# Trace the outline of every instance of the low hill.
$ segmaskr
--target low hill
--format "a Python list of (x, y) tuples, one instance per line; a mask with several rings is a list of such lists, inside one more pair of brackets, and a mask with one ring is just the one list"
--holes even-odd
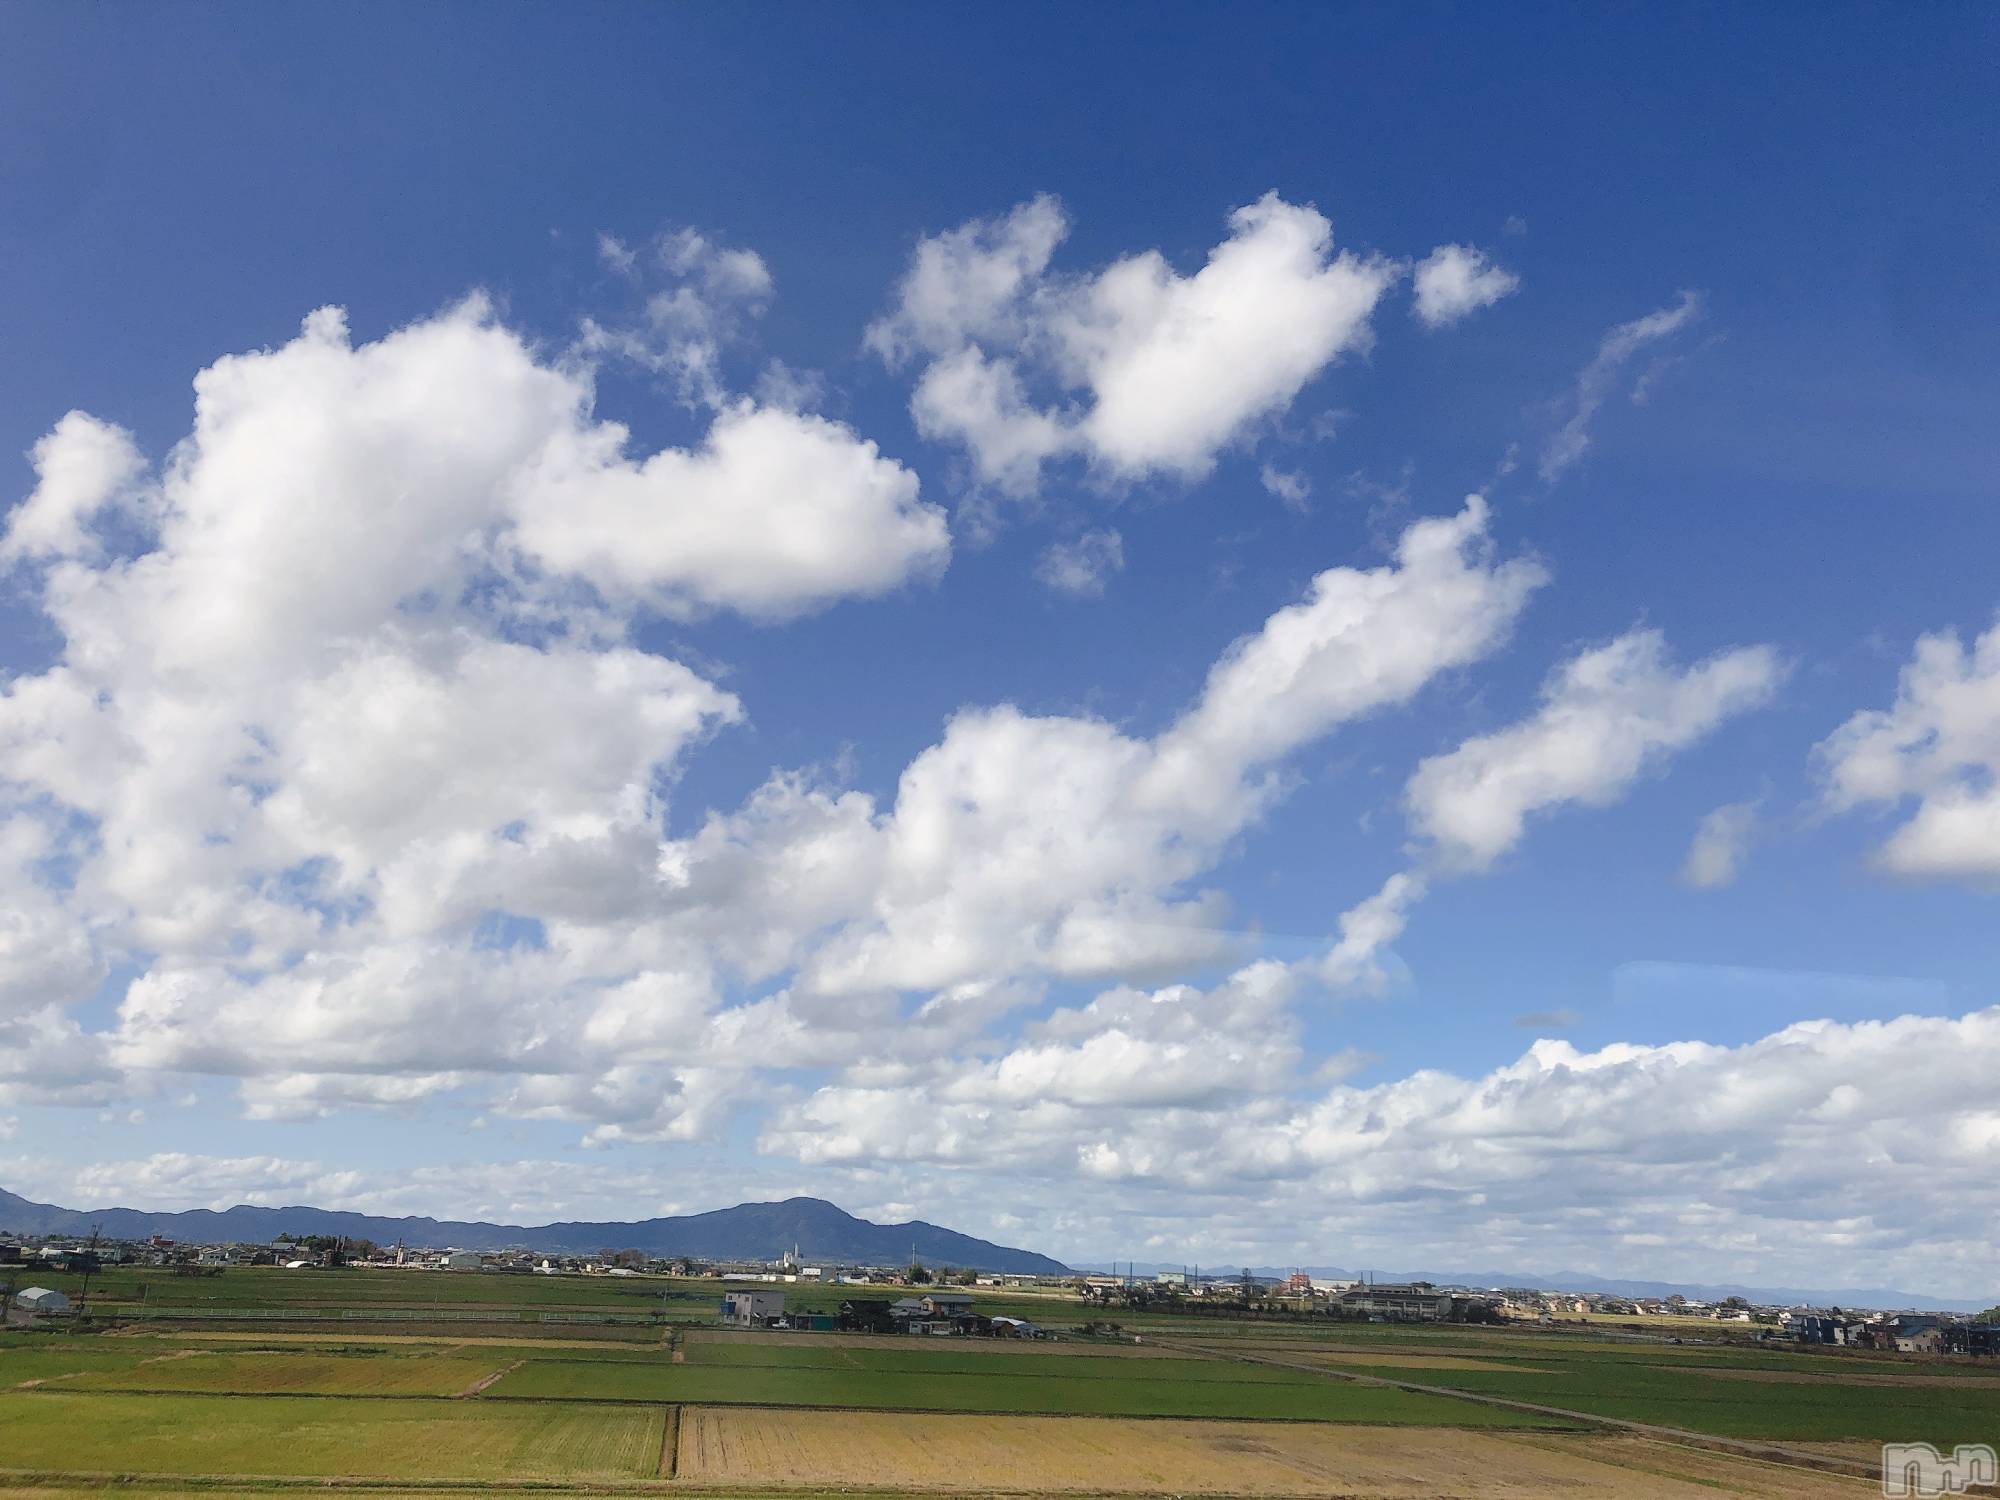
[(855, 1217), (824, 1200), (800, 1196), (773, 1203), (751, 1203), (694, 1215), (625, 1222), (563, 1222), (532, 1226), (377, 1216), (303, 1206), (271, 1207), (241, 1205), (227, 1209), (161, 1213), (118, 1207), (78, 1210), (37, 1203), (0, 1189), (0, 1230), (29, 1234), (88, 1235), (95, 1228), (115, 1239), (139, 1239), (156, 1234), (196, 1243), (268, 1243), (279, 1235), (342, 1235), (386, 1244), (489, 1250), (517, 1248), (556, 1253), (594, 1253), (605, 1248), (636, 1249), (648, 1254), (730, 1260), (772, 1260), (797, 1247), (806, 1259), (889, 1266), (906, 1264), (913, 1250), (926, 1265), (1033, 1274), (1063, 1274), (1067, 1267), (1036, 1252), (1002, 1246), (923, 1221), (883, 1225)]

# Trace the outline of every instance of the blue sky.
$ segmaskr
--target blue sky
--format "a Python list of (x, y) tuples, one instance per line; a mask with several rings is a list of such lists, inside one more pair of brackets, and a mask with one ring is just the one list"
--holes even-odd
[(1071, 1257), (1566, 1266), (1632, 1275), (1865, 1281), (1980, 1295), (2000, 1128), (1991, 1104), (2000, 755), (1999, 516), (1991, 15), (1974, 7), (1798, 12), (1173, 7), (938, 11), (627, 7), (80, 10), (16, 8), (0, 92), (0, 448), (9, 454), (0, 825), (13, 924), (0, 935), (0, 1160), (11, 1188), (63, 1202), (299, 1201), (518, 1219), (643, 1214), (809, 1190), (875, 1216), (913, 1213)]

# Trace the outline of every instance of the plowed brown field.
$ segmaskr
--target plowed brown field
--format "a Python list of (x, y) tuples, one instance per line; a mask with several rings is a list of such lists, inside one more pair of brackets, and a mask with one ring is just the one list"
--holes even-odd
[(1535, 1500), (1710, 1500), (1729, 1495), (1785, 1500), (1866, 1495), (1873, 1485), (1629, 1437), (1584, 1435), (1506, 1435), (1455, 1430), (1235, 1422), (954, 1415), (922, 1418), (886, 1413), (688, 1408), (682, 1418), (677, 1471), (681, 1483), (756, 1486), (870, 1487), (924, 1490), (1349, 1497), (1353, 1500)]

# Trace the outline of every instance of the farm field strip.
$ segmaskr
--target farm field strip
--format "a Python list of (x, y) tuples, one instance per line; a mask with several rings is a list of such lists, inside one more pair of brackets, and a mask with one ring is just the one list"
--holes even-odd
[(1944, 1388), (1897, 1378), (1851, 1384), (1833, 1376), (1796, 1382), (1764, 1382), (1754, 1402), (1741, 1394), (1748, 1381), (1721, 1378), (1729, 1375), (1752, 1376), (1763, 1372), (1708, 1370), (1689, 1371), (1653, 1366), (1621, 1367), (1581, 1362), (1542, 1374), (1523, 1372), (1449, 1371), (1429, 1382), (1437, 1386), (1573, 1409), (1608, 1417), (1680, 1427), (1721, 1436), (1753, 1438), (1897, 1441), (1928, 1440), (1950, 1447), (1959, 1442), (1991, 1442), (2000, 1437), (2000, 1382), (1973, 1382)]
[(1510, 1370), (1526, 1373), (1552, 1373), (1546, 1368), (1485, 1357), (1454, 1355), (1442, 1352), (1410, 1353), (1397, 1351), (1329, 1352), (1316, 1351), (1299, 1356), (1315, 1363), (1335, 1367), (1453, 1370)]
[(1208, 1352), (1183, 1346), (1171, 1348), (1144, 1343), (1099, 1341), (1063, 1336), (1054, 1341), (999, 1339), (976, 1340), (927, 1338), (895, 1333), (827, 1333), (775, 1330), (735, 1330), (710, 1327), (686, 1330), (681, 1336), (685, 1347), (752, 1349), (789, 1347), (871, 1349), (901, 1346), (927, 1347), (975, 1342), (980, 1351), (1001, 1355), (1045, 1355), (1055, 1352), (1084, 1357), (1202, 1359), (1212, 1357)]
[[(1580, 1361), (1543, 1376), (1521, 1371), (1452, 1371), (1419, 1381), (1381, 1373), (1326, 1369), (1328, 1377), (1416, 1394), (1457, 1395), (1506, 1403), (1505, 1409), (1612, 1422), (1659, 1437), (1720, 1442), (1737, 1447), (1848, 1440), (1929, 1441), (1946, 1450), (1962, 1442), (1990, 1442), (2000, 1435), (2000, 1393), (1953, 1391), (1950, 1399), (1918, 1387), (1886, 1393), (1880, 1386), (1845, 1386), (1831, 1380), (1805, 1387), (1769, 1387), (1752, 1400), (1710, 1378), (1710, 1373)], [(1245, 1353), (1243, 1359), (1270, 1362), (1278, 1357)], [(1326, 1368), (1291, 1362), (1286, 1368)]]
[(1496, 1500), (1541, 1500), (1555, 1489), (1575, 1500), (1714, 1500), (1718, 1494), (1793, 1500), (1864, 1491), (1817, 1474), (1801, 1475), (1722, 1455), (1669, 1450), (1614, 1437), (1427, 1431), (1421, 1436), (1380, 1428), (1164, 1420), (1140, 1425), (1094, 1417), (942, 1416), (918, 1424), (884, 1414), (693, 1407), (683, 1411), (676, 1473), (687, 1482), (730, 1486), (1148, 1494), (1365, 1495), (1381, 1500), (1430, 1500), (1439, 1494), (1476, 1494)]
[(1286, 1378), (1280, 1372), (1219, 1360), (1130, 1359), (1099, 1360), (1046, 1349), (1034, 1355), (1003, 1354), (976, 1347), (940, 1347), (941, 1342), (910, 1339), (902, 1346), (816, 1350), (795, 1347), (747, 1350), (716, 1359), (713, 1346), (685, 1346), (686, 1365), (708, 1369), (780, 1369), (861, 1370), (891, 1373), (990, 1374), (1003, 1379), (1022, 1378), (1117, 1380), (1153, 1378), (1188, 1381)]
[[(1752, 1456), (1862, 1467), (1887, 1440), (2000, 1441), (2000, 1370), (1911, 1356), (1666, 1340), (1608, 1329), (1444, 1327), (1124, 1315), (1118, 1341), (1069, 1332), (1103, 1311), (1074, 1302), (978, 1293), (980, 1311), (1019, 1310), (1059, 1335), (1054, 1342), (737, 1330), (710, 1323), (722, 1283), (232, 1269), (220, 1277), (167, 1278), (128, 1271), (99, 1278), (90, 1300), (102, 1313), (126, 1296), (201, 1307), (198, 1322), (150, 1318), (103, 1334), (0, 1332), (0, 1476), (127, 1474), (231, 1490), (356, 1482), (373, 1495), (541, 1485), (633, 1494), (689, 1489), (951, 1491), (982, 1487), (1042, 1492), (1431, 1496), (1467, 1475), (1453, 1494), (1498, 1497), (1864, 1494), (1827, 1474), (1751, 1463)], [(803, 1311), (889, 1290), (785, 1285), (787, 1308)]]
[(521, 1352), (586, 1350), (602, 1358), (646, 1357), (657, 1355), (662, 1347), (656, 1337), (643, 1342), (565, 1338), (533, 1339), (484, 1335), (462, 1337), (443, 1334), (373, 1334), (273, 1331), (193, 1330), (167, 1333), (153, 1331), (132, 1335), (110, 1334), (107, 1338), (151, 1339), (178, 1344), (276, 1345), (349, 1350), (353, 1352), (375, 1352), (374, 1345), (442, 1350), (466, 1347)]
[(1440, 1396), (1414, 1394), (1321, 1378), (1184, 1381), (1171, 1378), (1061, 1380), (984, 1371), (977, 1375), (676, 1365), (631, 1367), (535, 1361), (507, 1375), (481, 1396), (484, 1403), (518, 1399), (844, 1408), (876, 1410), (1006, 1412), (1164, 1417), (1223, 1417), (1262, 1420), (1501, 1426), (1561, 1426), (1559, 1421)]
[[(434, 1480), (626, 1481), (654, 1475), (662, 1438), (664, 1415), (654, 1408), (549, 1404), (526, 1408), (497, 1407), (478, 1401), (359, 1399), (325, 1403), (278, 1398), (82, 1393), (36, 1393), (0, 1397), (0, 1451), (6, 1470), (207, 1476), (330, 1478), (353, 1476), (391, 1483)], [(107, 1401), (116, 1401), (115, 1421), (105, 1421)]]
[(1710, 1379), (1746, 1380), (1765, 1383), (1796, 1384), (1829, 1383), (1842, 1385), (1920, 1388), (1928, 1386), (2000, 1391), (2000, 1372), (1983, 1373), (1973, 1372), (1926, 1373), (1908, 1372), (1885, 1374), (1862, 1370), (1806, 1370), (1753, 1367), (1698, 1367), (1664, 1365), (1655, 1367), (1679, 1373), (1695, 1374)]
[(1555, 1361), (1627, 1366), (1775, 1370), (1836, 1379), (1865, 1375), (1892, 1378), (1908, 1375), (1936, 1375), (1942, 1369), (1972, 1376), (2000, 1379), (2000, 1370), (1991, 1366), (1943, 1365), (1933, 1359), (1863, 1351), (1789, 1350), (1749, 1346), (1681, 1346), (1662, 1344), (1608, 1344), (1575, 1337), (1553, 1338), (1524, 1334), (1453, 1340), (1446, 1337), (1332, 1344), (1316, 1340), (1207, 1340), (1195, 1346), (1215, 1357), (1262, 1355), (1309, 1359), (1385, 1353), (1418, 1355), (1434, 1353), (1487, 1361), (1499, 1367)]
[(401, 1354), (378, 1356), (259, 1352), (186, 1351), (192, 1357), (155, 1359), (128, 1369), (92, 1374), (69, 1383), (72, 1389), (220, 1394), (367, 1395), (450, 1396), (504, 1368), (507, 1361), (494, 1357), (472, 1359), (423, 1354)]

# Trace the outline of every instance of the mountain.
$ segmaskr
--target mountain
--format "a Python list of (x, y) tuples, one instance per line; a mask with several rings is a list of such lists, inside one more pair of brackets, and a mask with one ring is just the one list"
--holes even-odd
[(1058, 1276), (1068, 1269), (1045, 1255), (995, 1244), (922, 1221), (883, 1225), (857, 1218), (822, 1200), (800, 1196), (774, 1203), (751, 1203), (695, 1215), (628, 1222), (563, 1222), (530, 1227), (416, 1217), (393, 1218), (299, 1206), (274, 1208), (241, 1205), (222, 1211), (151, 1212), (124, 1208), (74, 1210), (34, 1202), (0, 1189), (0, 1230), (29, 1234), (87, 1235), (95, 1228), (111, 1239), (139, 1239), (156, 1234), (194, 1243), (267, 1243), (279, 1235), (343, 1235), (388, 1244), (485, 1250), (516, 1248), (558, 1253), (591, 1253), (611, 1248), (712, 1259), (769, 1260), (797, 1247), (805, 1259), (889, 1266), (905, 1265), (912, 1251), (928, 1265)]
[[(1735, 1295), (1760, 1305), (1829, 1307), (1876, 1310), (1972, 1313), (2000, 1304), (2000, 1292), (1981, 1300), (1949, 1299), (1885, 1288), (1812, 1289), (1618, 1279), (1582, 1272), (1531, 1273), (1515, 1271), (1370, 1271), (1365, 1274), (1380, 1282), (1428, 1281), (1436, 1285), (1593, 1293), (1626, 1298), (1665, 1298), (1676, 1293), (1696, 1300), (1717, 1301)], [(1271, 1267), (1249, 1267), (1253, 1275), (1275, 1279), (1296, 1270), (1327, 1279), (1359, 1279), (1364, 1273), (1332, 1266)], [(1089, 1271), (1124, 1271), (1141, 1276), (1185, 1269), (1178, 1263), (1122, 1262), (1080, 1263), (1078, 1269)], [(1239, 1267), (1218, 1265), (1204, 1269), (1210, 1274), (1235, 1275)]]

